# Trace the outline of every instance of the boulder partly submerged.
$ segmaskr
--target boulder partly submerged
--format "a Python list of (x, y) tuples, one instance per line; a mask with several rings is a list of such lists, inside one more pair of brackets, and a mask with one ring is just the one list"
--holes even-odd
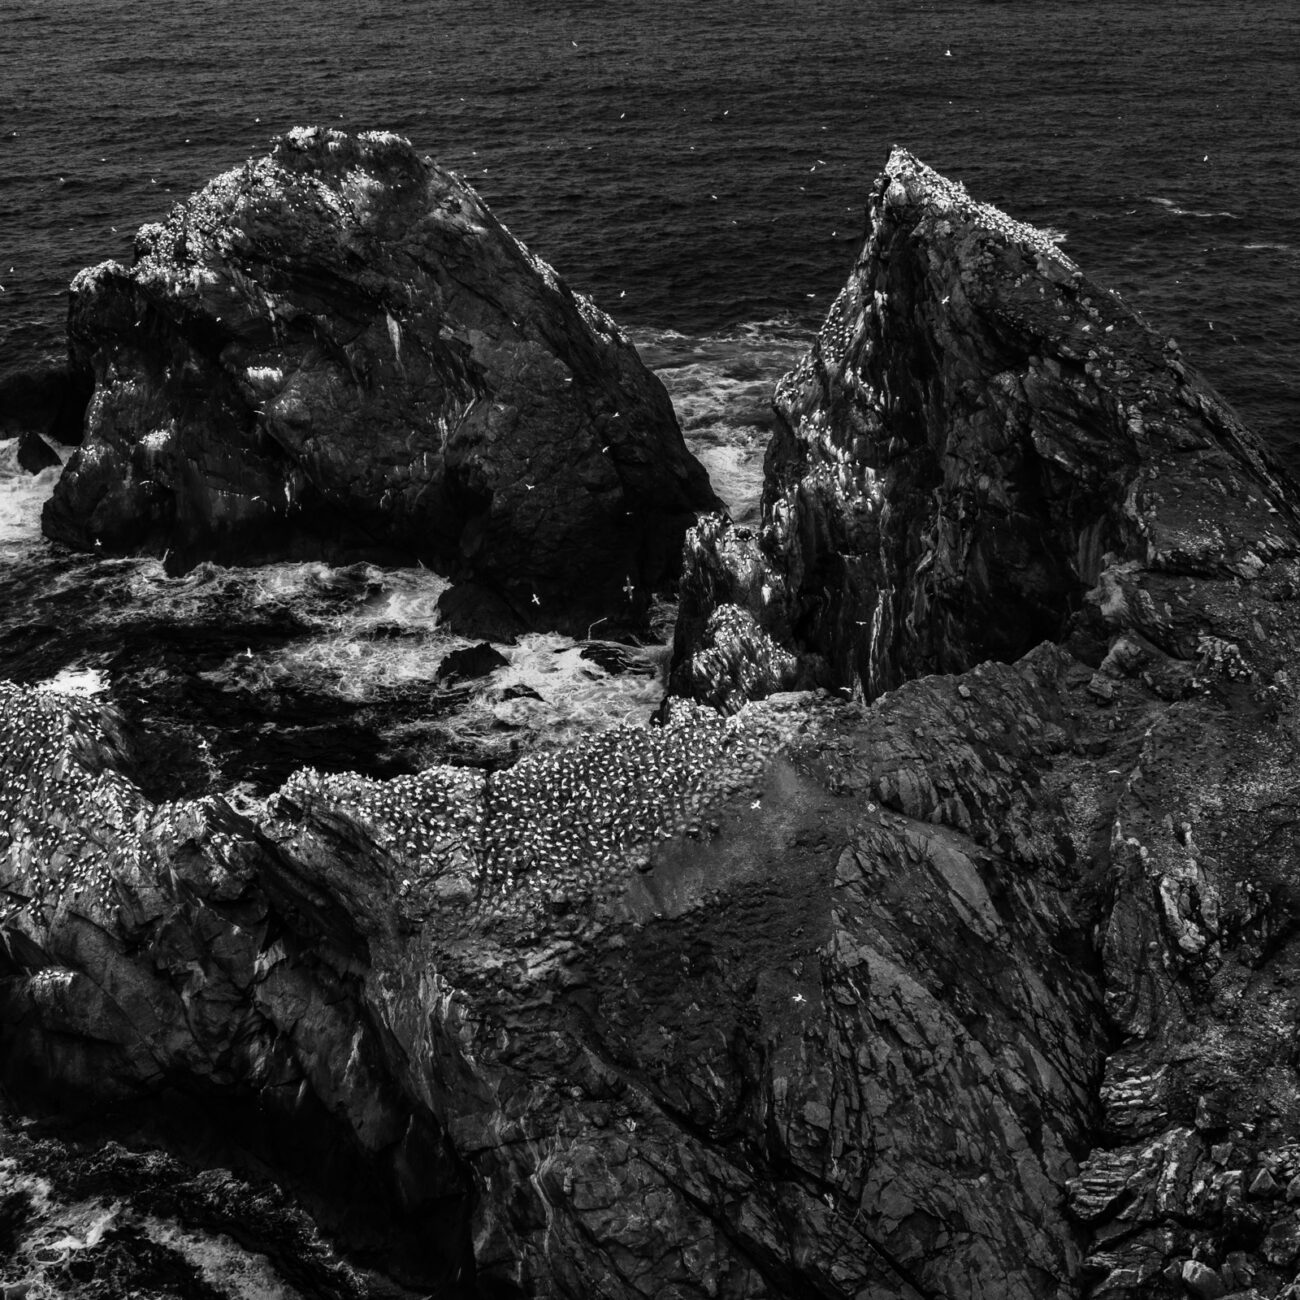
[(612, 321), (512, 237), (469, 186), (391, 134), (298, 129), (275, 141), (271, 153), (223, 175), (137, 236), (134, 265), (107, 263), (79, 273), (72, 285), (69, 330), (73, 362), (95, 375), (84, 445), (71, 459), (43, 516), (46, 535), (80, 548), (163, 554), (180, 570), (202, 559), (243, 564), (290, 557), (427, 564), (463, 583), (448, 603), (456, 622), (585, 630), (595, 619), (636, 623), (654, 591), (675, 579), (683, 533), (699, 511), (718, 507), (705, 472), (684, 446), (668, 397)]

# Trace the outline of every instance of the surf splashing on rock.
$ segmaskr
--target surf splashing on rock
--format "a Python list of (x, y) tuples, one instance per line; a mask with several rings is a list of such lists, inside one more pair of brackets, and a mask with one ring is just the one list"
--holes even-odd
[(19, 439), (15, 438), (0, 444), (0, 557), (11, 562), (21, 557), (27, 547), (39, 540), (41, 508), (51, 492), (60, 472), (60, 467), (51, 467), (32, 476), (18, 464)]
[[(256, 795), (275, 788), (299, 766), (359, 767), (387, 777), (445, 760), (504, 767), (528, 750), (550, 751), (585, 734), (644, 721), (660, 702), (672, 611), (642, 647), (605, 644), (599, 623), (589, 629), (590, 642), (544, 633), (498, 647), (508, 664), (481, 678), (451, 683), (438, 678), (444, 657), (473, 644), (440, 626), (436, 605), (449, 582), (429, 569), (285, 562), (244, 569), (203, 563), (181, 576), (168, 575), (160, 559), (70, 556), (41, 538), (39, 513), (59, 474), (56, 468), (31, 477), (20, 469), (13, 442), (0, 445), (0, 560), (0, 659), (0, 676), (107, 697), (170, 759), (159, 761), (150, 797), (178, 797), (248, 785)], [(792, 319), (774, 318), (694, 337), (670, 330), (642, 330), (633, 339), (668, 390), (691, 451), (703, 461), (734, 519), (756, 519), (775, 383), (807, 346), (808, 332)]]

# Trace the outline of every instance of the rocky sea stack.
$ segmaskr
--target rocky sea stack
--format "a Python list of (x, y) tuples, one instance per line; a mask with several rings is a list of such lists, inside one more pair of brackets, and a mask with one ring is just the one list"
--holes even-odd
[(162, 554), (180, 571), (203, 559), (242, 564), (290, 557), (425, 564), (464, 584), (448, 596), (448, 619), (486, 633), (531, 626), (582, 632), (596, 619), (634, 623), (677, 571), (682, 533), (699, 511), (718, 507), (704, 471), (685, 449), (668, 397), (612, 322), (507, 233), (470, 187), (393, 136), (299, 129), (276, 141), (270, 155), (227, 173), (138, 235), (133, 266), (107, 263), (81, 273), (73, 283), (69, 331), (74, 366), (95, 379), (83, 446), (72, 458), (44, 515), (46, 535), (83, 549)]
[(781, 384), (759, 531), (707, 519), (690, 536), (671, 697), (656, 727), (622, 727), (493, 773), (441, 766), (389, 781), (303, 770), (265, 801), (149, 802), (132, 776), (137, 760), (111, 709), (20, 686), (0, 690), (0, 871), (6, 895), (0, 968), (0, 1059), (9, 1096), (97, 1131), (275, 1177), (354, 1253), (400, 1283), (459, 1298), (1171, 1300), (1189, 1296), (1293, 1297), (1300, 1282), (1300, 1102), (1294, 1041), (1300, 1010), (1297, 764), (1300, 760), (1300, 495), (1177, 354), (1034, 229), (1017, 224), (898, 150), (874, 190), (868, 244), (805, 362)]

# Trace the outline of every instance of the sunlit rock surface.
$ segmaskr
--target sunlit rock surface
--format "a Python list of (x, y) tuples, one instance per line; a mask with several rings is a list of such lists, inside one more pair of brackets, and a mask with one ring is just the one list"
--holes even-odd
[[(732, 607), (770, 634), (776, 652), (797, 656), (800, 676), (870, 699), (921, 673), (963, 670), (986, 657), (1013, 661), (1042, 638), (1062, 644), (1067, 765), (1051, 764), (1073, 830), (1062, 845), (1083, 901), (1073, 934), (1101, 980), (1110, 1046), (1089, 1153), (1068, 1186), (1068, 1219), (1084, 1230), (1084, 1262), (1070, 1278), (1071, 1293), (1099, 1297), (1282, 1294), (1300, 1265), (1296, 1139), (1297, 1079), (1289, 1027), (1296, 1021), (1295, 850), (1297, 495), (1231, 413), (1184, 364), (1173, 341), (1154, 334), (1111, 293), (1092, 284), (1048, 237), (986, 207), (900, 149), (875, 187), (868, 244), (806, 359), (778, 388), (761, 529), (750, 533), (708, 521), (690, 536), (675, 689), (704, 698), (748, 656), (754, 697), (769, 691), (752, 632), (701, 653), (698, 630)], [(916, 803), (904, 774), (885, 794), (905, 809)], [(905, 690), (946, 693), (946, 679), (922, 677)], [(1036, 796), (1033, 825), (1048, 830), (1051, 806)], [(935, 733), (921, 728), (917, 747), (931, 749)]]
[(703, 469), (686, 450), (667, 396), (610, 319), (566, 286), (502, 227), (471, 188), (394, 136), (299, 129), (277, 140), (270, 154), (225, 174), (137, 236), (134, 265), (108, 263), (83, 271), (73, 282), (69, 330), (74, 362), (95, 376), (84, 445), (70, 461), (43, 519), (46, 535), (84, 549), (164, 554), (181, 570), (202, 559), (244, 563), (284, 557), (424, 562), (463, 584), (443, 601), (450, 619), (488, 635), (526, 627), (584, 631), (596, 619), (636, 624), (654, 591), (675, 579), (683, 531), (698, 511), (718, 506)]
[[(1244, 576), (1271, 557), (1280, 541), (1281, 486), (1238, 421), (1183, 364), (1172, 340), (1153, 334), (1114, 294), (1090, 282), (1047, 236), (981, 203), (901, 150), (895, 151), (872, 196), (870, 237), (806, 358), (777, 386), (777, 430), (768, 450), (762, 527), (754, 536), (706, 522), (688, 545), (678, 662), (708, 612), (724, 601), (744, 605), (778, 642), (798, 650), (808, 671), (830, 686), (860, 687), (870, 697), (922, 672), (963, 670), (987, 657), (1012, 660), (1041, 640), (1061, 638), (1089, 592), (1119, 581), (1126, 561), (1174, 571)], [(1251, 484), (1226, 515), (1219, 499), (1233, 480)]]
[(764, 525), (750, 534), (710, 520), (692, 535), (674, 684), (706, 701), (670, 700), (657, 727), (622, 726), (491, 773), (444, 766), (388, 781), (303, 769), (268, 798), (151, 803), (133, 776), (145, 761), (108, 708), (24, 687), (0, 691), (3, 948), (0, 1079), (17, 1104), (210, 1164), (273, 1173), (357, 1259), (406, 1285), (460, 1297), (834, 1297), (1056, 1300), (1288, 1294), (1300, 1263), (1300, 1099), (1293, 1040), (1300, 1013), (1295, 856), (1300, 560), (1295, 490), (1271, 469), (1234, 417), (1112, 298), (1088, 285), (1048, 239), (981, 205), (900, 151), (877, 186), (869, 248), (808, 361), (779, 390), (787, 425), (772, 445)]

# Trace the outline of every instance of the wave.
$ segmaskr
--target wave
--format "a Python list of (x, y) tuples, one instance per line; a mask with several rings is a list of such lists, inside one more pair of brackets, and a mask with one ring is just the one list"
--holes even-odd
[(1300, 261), (1300, 250), (1296, 249), (1293, 245), (1282, 242), (1255, 242), (1242, 244), (1243, 251), (1264, 251), (1281, 253), (1287, 260)]
[(59, 466), (51, 467), (35, 475), (29, 473), (18, 464), (18, 438), (0, 444), (0, 547), (12, 555), (13, 549), (41, 541), (40, 518), (43, 505), (52, 493), (61, 470)]
[(772, 404), (775, 387), (783, 375), (796, 366), (809, 346), (813, 333), (790, 316), (776, 316), (732, 326), (715, 334), (687, 335), (672, 329), (639, 328), (629, 334), (645, 361), (667, 389), (689, 448), (707, 469), (714, 487), (737, 522), (752, 522), (759, 515), (764, 455), (774, 422)]
[(1206, 219), (1225, 218), (1235, 220), (1241, 220), (1239, 215), (1229, 211), (1216, 211), (1185, 209), (1177, 206), (1173, 200), (1155, 196), (1144, 196), (1147, 202), (1160, 206), (1172, 215)]

